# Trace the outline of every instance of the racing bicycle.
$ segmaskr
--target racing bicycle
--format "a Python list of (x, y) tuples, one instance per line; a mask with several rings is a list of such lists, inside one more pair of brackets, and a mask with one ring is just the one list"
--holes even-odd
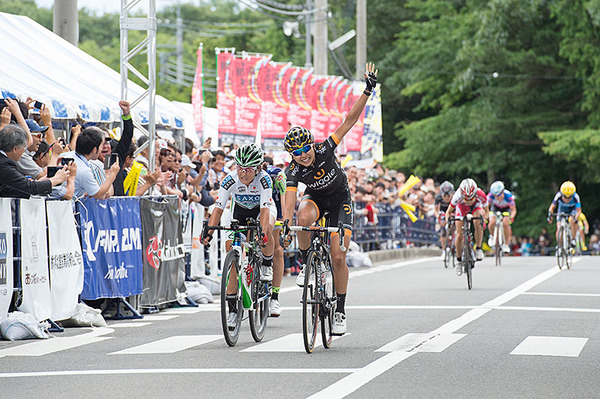
[(574, 250), (571, 245), (572, 236), (571, 227), (569, 221), (570, 213), (553, 213), (559, 223), (559, 232), (556, 253), (557, 263), (560, 270), (564, 265), (569, 269), (571, 268)]
[(330, 251), (330, 233), (339, 233), (340, 241), (340, 247), (343, 253), (346, 249), (343, 240), (345, 230), (341, 222), (335, 227), (307, 226), (288, 226), (288, 221), (285, 221), (283, 229), (284, 233), (281, 237), (281, 242), (283, 247), (284, 235), (288, 235), (290, 231), (302, 231), (311, 232), (311, 244), (308, 250), (307, 260), (304, 269), (305, 275), (301, 302), (302, 306), (302, 319), (303, 341), (306, 352), (310, 354), (314, 348), (318, 332), (319, 322), (321, 323), (321, 335), (324, 348), (330, 348), (332, 340), (332, 326), (335, 307), (337, 300), (335, 288), (333, 268)]
[[(228, 346), (232, 347), (237, 343), (245, 310), (248, 310), (248, 317), (251, 333), (255, 342), (260, 342), (264, 338), (269, 312), (269, 305), (271, 294), (271, 283), (261, 281), (260, 272), (262, 261), (260, 237), (262, 237), (262, 231), (259, 221), (248, 217), (247, 226), (243, 226), (235, 219), (231, 220), (230, 227), (216, 226), (208, 226), (208, 221), (204, 220), (203, 238), (209, 230), (218, 230), (231, 231), (233, 241), (231, 249), (227, 253), (222, 266), (221, 289), (221, 322), (225, 340)], [(237, 321), (234, 327), (228, 327), (228, 300), (234, 300), (236, 304), (234, 312), (237, 312)], [(227, 293), (228, 284), (237, 278), (236, 292), (231, 294)]]
[(495, 265), (500, 267), (503, 254), (502, 246), (506, 243), (503, 222), (503, 218), (510, 216), (509, 212), (496, 211), (495, 214), (496, 218), (496, 222), (493, 235), (494, 250), (495, 260)]
[(472, 220), (480, 220), (483, 225), (483, 220), (481, 216), (475, 217), (471, 214), (467, 214), (466, 217), (455, 217), (456, 220), (463, 220), (463, 244), (461, 260), (461, 266), (463, 271), (467, 277), (468, 290), (472, 289), (472, 270), (475, 264), (476, 260), (473, 244), (473, 234), (471, 231)]
[(444, 267), (447, 268), (451, 266), (453, 270), (455, 266), (456, 250), (454, 238), (454, 218), (452, 217), (446, 222), (446, 235), (447, 239), (444, 257)]

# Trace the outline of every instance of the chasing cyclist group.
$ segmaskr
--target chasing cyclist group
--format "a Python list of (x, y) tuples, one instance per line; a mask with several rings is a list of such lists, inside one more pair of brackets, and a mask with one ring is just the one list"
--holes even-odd
[[(488, 244), (491, 248), (496, 244), (494, 240), (494, 231), (497, 223), (501, 223), (505, 238), (501, 246), (502, 251), (506, 253), (510, 252), (509, 244), (511, 236), (511, 225), (514, 221), (517, 211), (513, 194), (506, 189), (502, 181), (495, 181), (490, 187), (490, 191), (487, 195), (470, 177), (461, 182), (456, 192), (452, 183), (445, 181), (440, 186), (440, 192), (436, 199), (436, 209), (439, 215), (440, 231), (440, 239), (443, 251), (449, 251), (448, 239), (454, 239), (458, 263), (456, 267), (457, 274), (462, 274), (462, 269), (460, 265), (463, 241), (463, 218), (469, 214), (475, 217), (481, 217), (483, 221), (489, 220), (489, 235)], [(587, 250), (585, 243), (585, 227), (587, 223), (586, 216), (582, 213), (581, 202), (574, 183), (566, 180), (555, 195), (548, 209), (548, 223), (552, 223), (554, 215), (558, 215), (556, 221), (557, 225), (556, 240), (560, 242), (559, 238), (560, 230), (558, 225), (562, 216), (568, 218), (572, 233), (572, 237), (580, 236), (580, 244), (583, 251)], [(474, 223), (475, 237), (475, 256), (477, 261), (481, 261), (484, 257), (482, 246), (484, 227), (483, 223)], [(574, 248), (578, 243), (573, 239), (570, 244)], [(455, 236), (449, 237), (448, 231), (453, 231)], [(448, 228), (448, 223), (454, 223), (454, 228)], [(496, 215), (502, 215), (502, 220), (498, 221)]]

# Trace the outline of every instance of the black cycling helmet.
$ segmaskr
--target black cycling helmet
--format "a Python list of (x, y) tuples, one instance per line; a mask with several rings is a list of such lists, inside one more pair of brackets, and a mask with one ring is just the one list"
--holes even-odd
[(287, 131), (284, 141), (284, 146), (286, 151), (291, 152), (297, 149), (303, 148), (307, 145), (314, 143), (314, 137), (311, 132), (307, 129), (303, 127), (299, 126), (293, 126)]

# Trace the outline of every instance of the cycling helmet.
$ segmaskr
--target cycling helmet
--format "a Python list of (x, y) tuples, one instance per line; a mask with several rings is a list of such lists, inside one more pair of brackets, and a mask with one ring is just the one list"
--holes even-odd
[(478, 189), (477, 185), (473, 179), (467, 178), (462, 181), (459, 187), (459, 189), (463, 198), (467, 200), (470, 200), (474, 198), (476, 194)]
[(254, 144), (245, 144), (236, 150), (235, 155), (235, 160), (237, 164), (242, 167), (258, 167), (262, 165), (264, 157), (261, 148)]
[(498, 196), (501, 195), (504, 191), (505, 187), (502, 181), (496, 181), (491, 185), (490, 190), (490, 191), (494, 196)]
[(314, 143), (314, 137), (312, 133), (307, 129), (303, 127), (299, 126), (293, 126), (287, 131), (284, 141), (284, 146), (286, 151), (291, 152), (297, 149), (305, 147), (307, 145)]
[(569, 197), (573, 195), (576, 191), (576, 187), (573, 182), (569, 181), (565, 181), (561, 186), (560, 188), (560, 192), (567, 197)]
[(443, 195), (450, 195), (454, 193), (454, 188), (453, 184), (448, 181), (444, 181), (440, 186), (440, 193)]

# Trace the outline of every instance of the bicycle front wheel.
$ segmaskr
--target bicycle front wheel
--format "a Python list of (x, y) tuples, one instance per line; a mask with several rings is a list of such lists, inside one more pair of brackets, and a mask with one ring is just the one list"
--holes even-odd
[(254, 276), (252, 284), (252, 298), (254, 303), (253, 307), (249, 312), (249, 321), (251, 334), (255, 342), (260, 342), (264, 337), (267, 323), (267, 319), (269, 315), (269, 299), (270, 297), (267, 284), (260, 281), (260, 266), (255, 265), (254, 270), (258, 271)]
[(330, 256), (328, 254), (326, 261), (320, 266), (325, 268), (324, 279), (324, 288), (323, 304), (321, 310), (321, 330), (323, 346), (327, 349), (331, 346), (332, 338), (332, 332), (333, 316), (337, 300), (335, 290), (335, 280)]
[[(222, 268), (221, 287), (221, 320), (224, 337), (228, 346), (233, 347), (237, 342), (239, 335), (243, 313), (242, 291), (239, 285), (239, 256), (235, 250), (230, 250), (227, 254)], [(235, 312), (231, 312), (237, 314), (237, 318), (233, 324), (229, 325), (228, 321), (229, 313), (228, 301), (235, 301)], [(234, 281), (238, 285), (236, 294), (227, 294), (227, 287), (230, 280)]]
[(495, 242), (494, 241), (495, 247), (494, 246), (495, 260), (495, 265), (500, 267), (501, 263), (501, 259), (503, 254), (502, 251), (501, 244), (502, 246), (502, 241), (498, 227), (496, 227)]
[(316, 265), (319, 261), (317, 254), (312, 250), (308, 255), (305, 267), (305, 276), (302, 299), (302, 309), (303, 313), (302, 317), (303, 337), (304, 346), (307, 353), (312, 353), (314, 348), (318, 329), (319, 313), (319, 289), (317, 271)]

